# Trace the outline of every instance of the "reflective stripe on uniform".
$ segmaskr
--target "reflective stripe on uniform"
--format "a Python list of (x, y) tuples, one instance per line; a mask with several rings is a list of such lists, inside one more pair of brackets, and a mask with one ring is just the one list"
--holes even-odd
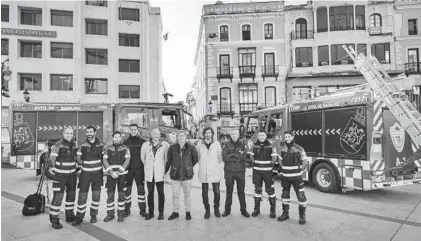
[(76, 162), (55, 162), (55, 165), (60, 166), (72, 166), (76, 165)]
[(70, 174), (71, 173), (76, 172), (76, 169), (67, 170), (63, 170), (55, 168), (55, 170), (54, 171), (58, 173), (66, 174)]
[(299, 202), (297, 203), (301, 206), (306, 206), (307, 204), (307, 202)]
[(269, 195), (269, 198), (273, 198), (277, 196), (274, 194), (271, 195)]
[(96, 164), (101, 163), (101, 160), (94, 160), (90, 161), (84, 161), (81, 163), (86, 164), (92, 165), (90, 164)]
[(259, 167), (253, 167), (254, 170), (263, 171), (272, 171), (273, 168), (271, 167), (263, 167), (265, 168)]
[(90, 172), (102, 170), (102, 167), (97, 167), (91, 168), (83, 167), (82, 165), (82, 170), (88, 172)]
[(49, 155), (56, 157), (58, 156), (58, 153), (51, 152), (51, 154)]
[(258, 164), (264, 164), (262, 165), (268, 164), (272, 164), (272, 162), (270, 161), (263, 161), (255, 160), (255, 163)]
[(281, 175), (283, 175), (285, 177), (295, 177), (300, 176), (304, 173), (302, 171), (298, 173), (282, 173), (281, 171)]
[(300, 166), (282, 166), (282, 169), (287, 170), (294, 170), (302, 168), (301, 164)]

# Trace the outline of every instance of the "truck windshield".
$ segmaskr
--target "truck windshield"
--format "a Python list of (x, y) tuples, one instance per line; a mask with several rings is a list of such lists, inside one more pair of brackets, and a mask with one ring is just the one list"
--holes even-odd
[(245, 132), (245, 136), (246, 138), (250, 138), (255, 132), (257, 130), (259, 121), (258, 120), (258, 116), (251, 116), (249, 117), (248, 118)]
[(124, 108), (122, 109), (121, 118), (121, 123), (122, 125), (127, 127), (131, 124), (133, 123), (137, 124), (140, 128), (147, 128), (148, 115), (147, 110), (146, 108)]
[(162, 111), (162, 125), (167, 127), (171, 127), (179, 129), (183, 128), (182, 127), (181, 123), (182, 123), (181, 119), (180, 110), (177, 110), (165, 109), (163, 110)]

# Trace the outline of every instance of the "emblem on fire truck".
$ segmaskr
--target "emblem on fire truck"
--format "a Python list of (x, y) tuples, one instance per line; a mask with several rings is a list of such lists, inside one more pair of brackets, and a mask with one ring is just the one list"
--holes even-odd
[(390, 135), (393, 145), (398, 152), (401, 153), (403, 150), (405, 142), (405, 131), (401, 126), (399, 123), (395, 122), (395, 124), (390, 127)]

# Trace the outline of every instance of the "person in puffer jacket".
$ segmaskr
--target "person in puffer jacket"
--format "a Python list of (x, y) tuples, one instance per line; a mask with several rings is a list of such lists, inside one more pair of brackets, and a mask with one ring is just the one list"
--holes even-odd
[(269, 198), (270, 208), (270, 218), (276, 218), (276, 198), (274, 186), (274, 180), (273, 169), (275, 164), (277, 160), (277, 156), (276, 151), (272, 146), (267, 137), (266, 133), (261, 129), (258, 134), (258, 139), (253, 145), (252, 150), (253, 151), (249, 152), (251, 161), (253, 166), (253, 183), (255, 186), (255, 193), (254, 197), (255, 201), (255, 207), (252, 216), (255, 217), (260, 214), (260, 205), (262, 198), (262, 192), (263, 182), (265, 185), (265, 190)]

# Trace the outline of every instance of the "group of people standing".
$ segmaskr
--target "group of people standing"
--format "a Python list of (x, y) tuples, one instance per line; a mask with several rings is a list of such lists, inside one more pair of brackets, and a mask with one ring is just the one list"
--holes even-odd
[[(108, 175), (106, 180), (107, 202), (107, 215), (103, 222), (108, 222), (114, 219), (117, 206), (117, 222), (123, 222), (125, 217), (131, 215), (132, 188), (135, 180), (137, 188), (137, 200), (141, 216), (148, 220), (154, 218), (154, 193), (156, 188), (158, 195), (158, 220), (164, 219), (165, 196), (164, 191), (164, 178), (167, 172), (171, 180), (173, 203), (173, 211), (168, 220), (179, 219), (181, 189), (183, 189), (186, 221), (191, 219), (191, 190), (195, 164), (199, 164), (198, 178), (202, 185), (202, 199), (205, 210), (204, 219), (210, 219), (211, 211), (208, 192), (211, 184), (213, 192), (213, 209), (215, 217), (228, 216), (231, 212), (233, 188), (236, 181), (241, 215), (247, 218), (251, 216), (247, 211), (245, 196), (245, 179), (246, 161), (253, 166), (253, 183), (255, 187), (255, 205), (252, 217), (259, 216), (263, 182), (269, 198), (271, 219), (276, 217), (276, 201), (274, 185), (274, 176), (280, 174), (282, 179), (282, 193), (283, 213), (277, 220), (283, 221), (289, 218), (289, 200), (290, 185), (294, 187), (299, 202), (300, 224), (305, 224), (305, 207), (306, 199), (303, 187), (302, 170), (305, 151), (293, 141), (293, 134), (289, 131), (285, 132), (285, 144), (273, 144), (268, 141), (265, 132), (260, 131), (256, 143), (246, 143), (239, 137), (239, 130), (232, 131), (229, 141), (222, 146), (214, 137), (214, 130), (209, 127), (203, 130), (203, 138), (196, 147), (187, 142), (187, 133), (181, 130), (176, 133), (176, 142), (171, 145), (162, 139), (159, 128), (151, 129), (151, 140), (144, 140), (139, 135), (139, 127), (135, 124), (130, 124), (130, 137), (122, 142), (122, 134), (118, 131), (113, 133), (113, 144), (108, 146), (96, 138), (96, 128), (90, 125), (86, 130), (86, 140), (77, 148), (72, 140), (74, 130), (70, 128), (64, 130), (62, 139), (52, 147), (50, 159), (55, 179), (53, 183), (53, 198), (50, 210), (50, 221), (54, 229), (62, 229), (58, 216), (64, 195), (66, 192), (65, 211), (66, 221), (76, 226), (82, 223), (86, 212), (89, 187), (93, 193), (90, 210), (90, 223), (96, 223), (99, 206), (104, 171)], [(220, 183), (225, 175), (226, 195), (224, 213), (220, 214)], [(74, 211), (77, 179), (76, 172), (77, 166), (82, 167), (78, 185), (79, 190), (76, 215)], [(118, 193), (117, 205), (115, 203), (116, 187)], [(146, 203), (145, 180), (147, 189), (147, 210)]]

